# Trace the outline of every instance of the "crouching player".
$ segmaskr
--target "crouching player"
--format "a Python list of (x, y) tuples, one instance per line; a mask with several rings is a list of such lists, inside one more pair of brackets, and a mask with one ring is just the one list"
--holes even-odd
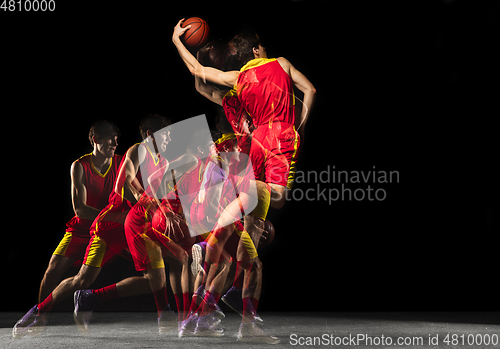
[[(183, 273), (187, 275), (189, 257), (187, 252), (175, 242), (163, 234), (157, 234), (152, 227), (152, 220), (159, 206), (159, 201), (154, 197), (157, 189), (155, 181), (150, 179), (155, 172), (158, 177), (167, 171), (170, 163), (160, 154), (165, 151), (166, 143), (164, 134), (171, 133), (168, 127), (148, 131), (147, 140), (139, 145), (134, 149), (123, 170), (125, 176), (118, 178), (125, 181), (125, 185), (138, 196), (138, 202), (130, 211), (125, 221), (125, 234), (128, 247), (132, 256), (136, 270), (144, 272), (144, 277), (148, 280), (155, 299), (158, 315), (159, 333), (168, 333), (177, 329), (177, 322), (176, 317), (170, 307), (167, 297), (165, 266), (163, 257), (167, 256), (170, 260), (175, 260), (182, 265)], [(182, 284), (183, 291), (188, 292), (188, 285)], [(164, 143), (157, 144), (162, 138)], [(161, 153), (157, 149), (161, 149)]]

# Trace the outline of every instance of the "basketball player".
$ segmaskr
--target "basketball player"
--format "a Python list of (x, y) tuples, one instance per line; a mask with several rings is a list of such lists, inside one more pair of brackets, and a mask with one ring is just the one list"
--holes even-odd
[[(123, 156), (115, 154), (120, 133), (117, 127), (109, 121), (101, 120), (93, 124), (89, 132), (89, 140), (93, 148), (92, 152), (81, 157), (71, 165), (71, 189), (72, 202), (75, 215), (66, 225), (66, 232), (53, 254), (41, 283), (39, 293), (39, 304), (54, 290), (63, 274), (73, 265), (81, 264), (90, 239), (89, 230), (94, 220), (102, 208), (106, 206), (108, 197), (113, 190), (113, 185), (117, 177), (119, 165)], [(25, 328), (29, 323), (29, 319), (34, 319), (38, 313), (38, 309), (35, 305), (16, 325), (13, 330), (13, 336), (17, 337), (28, 333), (31, 328)], [(45, 318), (41, 319), (41, 323), (45, 322)]]
[[(197, 132), (190, 143), (187, 153), (171, 162), (172, 170), (163, 173), (159, 171), (153, 175), (160, 179), (156, 196), (161, 202), (160, 207), (156, 212), (153, 218), (153, 231), (152, 240), (158, 240), (162, 245), (164, 240), (172, 240), (178, 244), (190, 254), (192, 245), (197, 240), (195, 231), (191, 234), (189, 229), (193, 229), (192, 219), (190, 215), (191, 207), (197, 199), (203, 179), (203, 174), (210, 159), (215, 156), (214, 147), (210, 146), (211, 142), (208, 133)], [(182, 286), (182, 303), (174, 287), (172, 287), (179, 308), (179, 321), (184, 320), (184, 313), (181, 318), (181, 310), (186, 314), (191, 303), (190, 296), (191, 290)], [(189, 274), (187, 269), (183, 269), (180, 275), (180, 285), (188, 284)], [(179, 198), (182, 197), (182, 204)]]
[[(94, 222), (90, 230), (91, 240), (86, 252), (84, 264), (89, 267), (82, 275), (82, 279), (89, 278), (88, 284), (96, 277), (98, 272), (118, 255), (129, 249), (124, 230), (124, 221), (130, 210), (138, 201), (129, 187), (125, 185), (125, 172), (123, 164), (135, 155), (129, 154), (143, 146), (147, 149), (160, 149), (163, 153), (170, 140), (170, 129), (164, 127), (171, 122), (161, 116), (152, 113), (141, 121), (139, 130), (144, 142), (136, 144), (129, 149), (120, 167), (119, 177), (116, 182), (114, 192), (110, 195), (109, 204), (101, 212)], [(147, 277), (130, 277), (115, 284), (96, 290), (85, 289), (76, 291), (74, 295), (75, 306), (74, 315), (75, 321), (81, 331), (87, 331), (92, 312), (105, 300), (147, 293), (152, 292)], [(148, 136), (160, 129), (165, 128), (163, 132), (159, 132), (162, 143)], [(113, 221), (107, 217), (116, 217)], [(139, 180), (136, 188), (139, 188)]]
[[(251, 161), (257, 173), (256, 179), (260, 177), (260, 170), (265, 171), (266, 181), (271, 187), (271, 199), (273, 206), (279, 208), (283, 206), (285, 199), (285, 193), (288, 183), (288, 173), (293, 159), (297, 154), (300, 140), (295, 131), (295, 125), (293, 85), (303, 92), (304, 96), (302, 112), (297, 124), (303, 135), (305, 125), (314, 102), (316, 90), (309, 80), (292, 65), (289, 61), (282, 57), (275, 59), (268, 59), (265, 48), (261, 46), (258, 34), (246, 32), (237, 35), (231, 42), (236, 50), (236, 57), (242, 66), (240, 71), (235, 70), (224, 72), (215, 68), (202, 66), (198, 61), (184, 46), (180, 38), (191, 26), (181, 27), (183, 19), (175, 26), (172, 40), (181, 57), (191, 73), (195, 76), (208, 81), (235, 89), (233, 93), (236, 94), (243, 107), (251, 116), (254, 124), (257, 128), (254, 132), (254, 136), (270, 154), (276, 155), (272, 163), (267, 163), (262, 159), (266, 156), (262, 151), (256, 152)], [(274, 148), (278, 139), (282, 145), (277, 152)], [(285, 160), (288, 166), (281, 164)], [(264, 126), (268, 126), (268, 132)]]
[[(108, 206), (101, 211), (94, 221), (91, 228), (91, 237), (86, 250), (82, 267), (76, 276), (63, 280), (50, 295), (32, 309), (32, 314), (24, 316), (14, 327), (13, 334), (20, 336), (43, 330), (46, 322), (45, 315), (57, 303), (69, 297), (75, 292), (75, 320), (81, 330), (87, 329), (91, 314), (93, 309), (104, 301), (112, 298), (129, 296), (151, 292), (148, 276), (140, 277), (131, 277), (109, 286), (96, 290), (84, 290), (96, 279), (102, 268), (127, 248), (123, 225), (127, 212), (136, 200), (133, 195), (140, 197), (137, 192), (141, 190), (141, 178), (134, 182), (135, 186), (133, 190), (124, 186), (125, 180), (120, 180), (120, 175), (123, 179), (125, 164), (135, 155), (130, 155), (134, 150), (138, 150), (138, 146), (143, 144), (147, 148), (158, 148), (156, 142), (148, 138), (143, 143), (132, 146), (127, 152), (120, 165), (113, 192), (110, 194)], [(169, 122), (164, 118), (154, 114), (141, 121), (140, 131), (142, 136), (146, 137), (154, 132), (159, 127), (163, 128)], [(158, 143), (164, 149), (170, 138), (166, 131), (162, 136), (162, 143)]]
[[(304, 105), (298, 125), (302, 133), (314, 101), (316, 90), (305, 76), (295, 69), (289, 61), (282, 57), (275, 59), (268, 59), (265, 49), (255, 33), (242, 33), (233, 38), (232, 43), (236, 50), (236, 57), (242, 65), (240, 70), (224, 72), (214, 68), (202, 66), (183, 45), (180, 37), (191, 26), (181, 27), (183, 19), (174, 27), (173, 42), (185, 64), (194, 76), (233, 89), (224, 96), (237, 97), (239, 103), (235, 103), (236, 108), (243, 108), (251, 117), (256, 129), (252, 134), (252, 140), (250, 154), (256, 177), (267, 184), (266, 190), (259, 186), (259, 204), (256, 210), (250, 215), (245, 216), (245, 226), (252, 235), (255, 243), (259, 241), (269, 204), (277, 208), (284, 206), (285, 192), (290, 189), (293, 182), (294, 168), (300, 144), (300, 138), (295, 129), (295, 124), (293, 84), (304, 93)], [(244, 339), (244, 333), (250, 333), (255, 331), (254, 321), (248, 324), (242, 323), (239, 334), (239, 339)], [(219, 92), (211, 96), (219, 99), (223, 92)]]
[[(225, 135), (216, 142), (222, 151), (240, 151), (246, 154), (250, 153), (251, 136), (250, 131), (253, 127), (248, 115), (242, 108), (235, 94), (227, 90), (221, 90), (212, 85), (206, 84), (200, 77), (195, 77), (195, 86), (198, 92), (215, 103), (223, 106), (222, 112), (217, 114), (216, 125)], [(262, 319), (255, 314), (259, 300), (262, 283), (262, 264), (259, 258), (255, 257), (253, 265), (240, 261), (236, 265), (236, 269), (230, 275), (234, 275), (234, 281), (231, 287), (222, 298), (226, 304), (245, 318), (252, 317), (261, 323)], [(245, 227), (251, 235), (256, 248), (259, 242), (267, 237), (267, 232), (253, 224), (252, 219), (258, 219), (263, 222), (265, 217), (261, 210), (256, 210), (249, 215), (254, 217), (245, 217)], [(210, 51), (209, 44), (197, 52), (198, 60), (203, 60), (204, 56)], [(252, 281), (243, 295), (244, 276), (252, 276)], [(240, 249), (231, 254), (234, 258), (244, 252), (239, 244)], [(239, 147), (229, 150), (237, 144)], [(227, 251), (233, 250), (228, 246)], [(204, 246), (200, 244), (198, 248)]]
[[(148, 130), (147, 141), (133, 147), (127, 154), (127, 158), (119, 177), (119, 181), (123, 181), (124, 185), (129, 188), (138, 201), (130, 211), (125, 221), (125, 234), (128, 246), (133, 258), (134, 264), (137, 271), (142, 271), (149, 284), (154, 295), (157, 308), (159, 332), (163, 333), (177, 331), (177, 318), (171, 309), (167, 297), (165, 268), (163, 256), (167, 255), (169, 259), (176, 260), (182, 264), (181, 273), (188, 276), (188, 267), (189, 256), (187, 252), (170, 238), (163, 234), (156, 234), (152, 227), (152, 220), (159, 206), (159, 202), (155, 197), (158, 188), (155, 180), (149, 180), (153, 174), (160, 178), (168, 169), (169, 163), (158, 150), (160, 145), (163, 152), (166, 148), (166, 143), (156, 144), (155, 135), (164, 132), (164, 127), (155, 133)], [(181, 283), (182, 293), (189, 292), (189, 283)]]

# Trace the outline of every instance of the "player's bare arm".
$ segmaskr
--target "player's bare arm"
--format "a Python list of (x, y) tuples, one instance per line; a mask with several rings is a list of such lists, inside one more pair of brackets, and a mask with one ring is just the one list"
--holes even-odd
[(122, 189), (127, 189), (123, 191), (126, 193), (129, 192), (133, 195), (133, 199), (138, 200), (144, 191), (144, 189), (139, 182), (136, 177), (140, 165), (139, 144), (135, 144), (128, 150), (121, 169), (118, 175), (115, 187), (115, 192), (122, 195)]
[(235, 71), (224, 72), (218, 69), (210, 67), (204, 67), (189, 51), (182, 42), (180, 38), (191, 26), (189, 25), (184, 28), (180, 27), (184, 19), (181, 19), (174, 28), (172, 40), (178, 51), (180, 56), (193, 76), (201, 78), (204, 81), (209, 81), (224, 86), (232, 87), (236, 84), (239, 72)]
[(302, 112), (299, 119), (296, 122), (297, 128), (300, 132), (302, 137), (305, 126), (307, 120), (309, 116), (315, 101), (316, 90), (313, 84), (308, 80), (306, 76), (296, 69), (287, 59), (283, 57), (279, 57), (278, 61), (283, 68), (290, 76), (294, 84), (300, 91), (304, 93), (304, 96)]
[(87, 194), (84, 171), (83, 167), (78, 161), (74, 161), (71, 167), (71, 179), (72, 183), (71, 187), (72, 199), (72, 203), (75, 214), (80, 218), (87, 219), (92, 221), (96, 218), (100, 211), (86, 204)]
[[(148, 182), (152, 188), (159, 188), (155, 193), (156, 199), (161, 199), (166, 193), (164, 191), (168, 183), (174, 179), (180, 179), (181, 176), (194, 170), (198, 164), (198, 160), (194, 155), (190, 154), (185, 154), (180, 157), (156, 171), (148, 177)], [(168, 171), (169, 166), (172, 170)]]
[[(203, 96), (213, 102), (217, 104), (222, 106), (222, 101), (224, 96), (227, 92), (227, 90), (222, 90), (213, 85), (208, 84), (200, 77), (195, 75), (195, 87), (198, 92)], [(201, 63), (203, 58), (207, 55), (212, 46), (209, 44), (197, 51), (197, 60)]]

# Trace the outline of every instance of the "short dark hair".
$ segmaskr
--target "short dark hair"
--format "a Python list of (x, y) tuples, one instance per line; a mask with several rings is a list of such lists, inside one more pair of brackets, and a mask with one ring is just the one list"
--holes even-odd
[(111, 122), (107, 120), (99, 120), (92, 125), (89, 131), (89, 141), (93, 148), (94, 145), (93, 136), (95, 136), (100, 139), (111, 136), (116, 136), (120, 137), (121, 134), (117, 126)]
[(146, 139), (148, 130), (154, 133), (162, 129), (171, 125), (171, 120), (165, 117), (158, 114), (150, 114), (143, 118), (140, 122), (139, 130), (141, 135), (142, 139)]
[(254, 47), (258, 48), (261, 43), (260, 39), (257, 33), (248, 30), (242, 32), (237, 35), (230, 41), (229, 45), (233, 47), (236, 51), (235, 58), (240, 62), (242, 66), (254, 58), (253, 49)]
[(205, 150), (207, 150), (210, 144), (210, 140), (213, 142), (220, 138), (221, 135), (220, 132), (211, 129), (209, 130), (203, 129), (195, 132), (188, 146), (188, 153), (196, 154), (198, 150), (198, 146)]

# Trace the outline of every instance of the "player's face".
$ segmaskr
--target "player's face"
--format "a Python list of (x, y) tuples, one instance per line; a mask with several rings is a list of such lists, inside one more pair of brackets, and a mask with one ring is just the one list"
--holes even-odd
[(214, 143), (212, 142), (210, 142), (209, 145), (209, 157), (214, 158), (216, 158), (218, 156), (218, 152)]
[(116, 135), (111, 135), (113, 136), (108, 136), (101, 139), (97, 139), (98, 142), (96, 143), (97, 149), (97, 151), (105, 156), (105, 157), (110, 158), (114, 156), (116, 149), (118, 145), (118, 136)]
[(170, 135), (170, 128), (167, 128), (167, 129), (160, 133), (159, 142), (160, 143), (159, 146), (158, 150), (161, 152), (165, 152), (167, 147), (167, 146), (171, 140)]

